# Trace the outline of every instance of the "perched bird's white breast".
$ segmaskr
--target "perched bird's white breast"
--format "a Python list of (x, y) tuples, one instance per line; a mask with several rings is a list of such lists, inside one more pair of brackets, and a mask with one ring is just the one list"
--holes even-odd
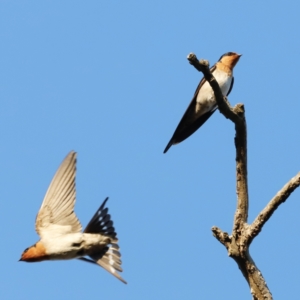
[[(196, 99), (196, 113), (203, 114), (211, 110), (215, 107), (216, 103), (214, 93), (209, 83), (206, 81), (200, 89)], [(230, 76), (225, 72), (221, 70), (217, 69), (213, 72), (213, 74), (217, 81), (219, 85), (224, 96), (226, 96), (230, 88), (232, 80), (232, 76)]]

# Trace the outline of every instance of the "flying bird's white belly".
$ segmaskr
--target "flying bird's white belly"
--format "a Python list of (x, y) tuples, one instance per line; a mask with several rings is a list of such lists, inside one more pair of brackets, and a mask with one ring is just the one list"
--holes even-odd
[[(209, 83), (206, 81), (201, 88), (196, 99), (196, 113), (203, 114), (211, 110), (216, 106), (216, 102), (214, 93)], [(227, 76), (229, 75), (225, 72), (217, 69), (213, 72), (213, 74), (217, 81), (219, 85), (223, 95), (226, 96), (230, 88), (232, 80), (232, 76)]]
[(89, 254), (95, 251), (97, 252), (111, 242), (111, 238), (103, 236), (99, 234), (77, 233), (71, 233), (60, 236), (49, 238), (43, 238), (41, 241), (46, 249), (47, 254), (51, 260), (70, 259), (81, 257)]

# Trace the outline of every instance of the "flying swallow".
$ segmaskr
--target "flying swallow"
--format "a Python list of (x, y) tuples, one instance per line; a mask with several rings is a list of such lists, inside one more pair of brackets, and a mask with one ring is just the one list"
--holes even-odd
[(118, 272), (122, 272), (120, 255), (117, 236), (111, 217), (105, 205), (108, 199), (107, 197), (96, 212), (83, 232), (81, 232), (82, 227), (74, 212), (74, 208), (76, 197), (75, 183), (76, 167), (76, 153), (71, 151), (61, 164), (53, 178), (48, 189), (36, 218), (35, 228), (41, 239), (32, 246), (26, 249), (22, 254), (20, 261), (31, 262), (38, 262), (46, 260), (55, 260), (78, 259), (96, 264), (102, 267), (124, 283), (127, 283)]
[[(191, 102), (178, 125), (172, 137), (166, 147), (164, 151), (165, 154), (171, 146), (180, 143), (191, 135), (206, 122), (209, 118), (217, 109), (217, 105), (214, 93), (210, 85), (203, 76), (195, 92)], [(233, 69), (239, 60), (241, 55), (233, 52), (228, 52), (220, 57), (219, 61), (213, 66), (212, 66), (210, 70), (218, 83), (224, 96), (228, 96), (232, 89), (234, 81), (233, 73)]]

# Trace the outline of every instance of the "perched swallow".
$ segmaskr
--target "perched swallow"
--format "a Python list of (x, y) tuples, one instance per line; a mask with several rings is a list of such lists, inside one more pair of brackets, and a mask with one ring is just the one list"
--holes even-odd
[[(46, 260), (64, 260), (77, 258), (81, 260), (99, 265), (124, 283), (127, 283), (118, 272), (122, 272), (121, 263), (117, 235), (113, 226), (113, 222), (105, 205), (108, 199), (107, 197), (90, 221), (82, 234), (82, 227), (74, 212), (74, 208), (76, 197), (75, 183), (76, 167), (76, 153), (71, 151), (61, 164), (53, 178), (44, 198), (43, 202), (36, 218), (36, 230), (40, 237), (38, 242), (25, 250), (22, 254), (20, 261), (31, 262), (38, 262)], [(88, 255), (91, 259), (84, 257)]]
[[(180, 143), (191, 135), (207, 121), (217, 108), (217, 104), (215, 98), (214, 93), (210, 85), (203, 76), (195, 92), (191, 102), (178, 125), (172, 137), (163, 152), (166, 153), (171, 146)], [(220, 86), (223, 95), (228, 96), (232, 89), (234, 81), (233, 72), (233, 68), (237, 63), (241, 55), (233, 52), (229, 52), (221, 56), (219, 60), (210, 70)]]

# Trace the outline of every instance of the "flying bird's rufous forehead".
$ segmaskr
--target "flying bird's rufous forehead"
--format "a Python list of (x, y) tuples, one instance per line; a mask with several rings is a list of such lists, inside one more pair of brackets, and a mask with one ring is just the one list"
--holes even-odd
[(232, 70), (239, 60), (241, 56), (241, 55), (234, 52), (229, 52), (225, 54), (220, 57), (219, 62), (220, 62), (225, 65), (231, 68)]
[(45, 247), (39, 242), (37, 242), (37, 243), (30, 247), (24, 250), (24, 251), (22, 254), (20, 261), (32, 262), (36, 262), (41, 261), (47, 259), (47, 256)]

